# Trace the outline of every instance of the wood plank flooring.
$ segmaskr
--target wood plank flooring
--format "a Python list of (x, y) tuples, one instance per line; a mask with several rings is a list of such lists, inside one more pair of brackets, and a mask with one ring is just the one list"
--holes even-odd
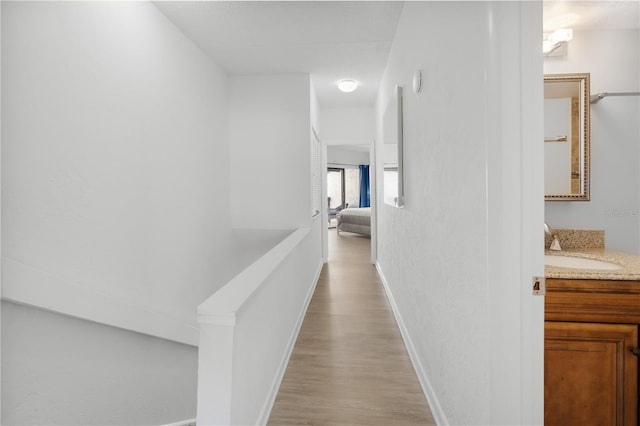
[(306, 315), (268, 423), (268, 425), (436, 425), (412, 366), (376, 269), (370, 262), (370, 239), (356, 234), (346, 233), (337, 234), (333, 228), (329, 233), (329, 262), (324, 267)]

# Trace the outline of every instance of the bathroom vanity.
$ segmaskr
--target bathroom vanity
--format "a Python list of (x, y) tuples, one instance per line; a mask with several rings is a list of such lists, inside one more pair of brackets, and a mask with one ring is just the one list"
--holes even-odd
[(613, 425), (638, 426), (639, 343), (638, 338), (640, 323), (640, 256), (614, 253), (601, 249), (573, 249), (556, 253), (546, 252), (549, 258), (559, 255), (593, 260), (604, 265), (620, 266), (614, 269), (599, 269), (545, 265), (546, 287), (545, 310), (545, 425)]

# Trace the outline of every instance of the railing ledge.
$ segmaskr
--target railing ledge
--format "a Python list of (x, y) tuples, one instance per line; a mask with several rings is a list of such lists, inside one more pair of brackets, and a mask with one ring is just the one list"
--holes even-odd
[(264, 281), (302, 240), (310, 233), (311, 228), (299, 228), (231, 280), (201, 304), (198, 308), (198, 321), (202, 324), (233, 326), (236, 322), (236, 315)]

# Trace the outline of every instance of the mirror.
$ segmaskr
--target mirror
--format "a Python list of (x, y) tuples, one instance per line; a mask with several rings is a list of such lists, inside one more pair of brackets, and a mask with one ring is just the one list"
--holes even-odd
[(402, 87), (396, 86), (394, 91), (385, 109), (383, 117), (383, 133), (382, 156), (384, 165), (383, 182), (383, 198), (385, 203), (397, 207), (402, 207), (404, 203), (403, 178), (403, 122), (402, 99)]
[(544, 160), (545, 200), (559, 200), (586, 201), (590, 200), (589, 185), (590, 141), (590, 110), (589, 97), (590, 76), (587, 72), (579, 74), (552, 74), (544, 76)]

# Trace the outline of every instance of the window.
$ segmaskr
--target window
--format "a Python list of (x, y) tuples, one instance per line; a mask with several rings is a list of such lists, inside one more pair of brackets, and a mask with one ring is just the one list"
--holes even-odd
[(327, 187), (328, 205), (329, 209), (344, 208), (345, 206), (345, 170), (341, 168), (328, 168), (327, 175)]

